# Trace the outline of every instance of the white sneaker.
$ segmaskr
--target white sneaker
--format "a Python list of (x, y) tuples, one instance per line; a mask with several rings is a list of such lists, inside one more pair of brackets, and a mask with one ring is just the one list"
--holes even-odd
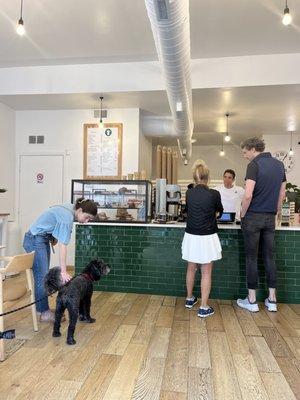
[(271, 312), (277, 312), (277, 305), (276, 301), (272, 301), (268, 299), (270, 298), (266, 298), (265, 301), (265, 306), (266, 306), (268, 311)]
[(257, 312), (259, 311), (259, 307), (257, 303), (250, 303), (248, 297), (244, 298), (246, 299), (237, 299), (237, 305), (242, 308), (249, 310), (251, 312)]

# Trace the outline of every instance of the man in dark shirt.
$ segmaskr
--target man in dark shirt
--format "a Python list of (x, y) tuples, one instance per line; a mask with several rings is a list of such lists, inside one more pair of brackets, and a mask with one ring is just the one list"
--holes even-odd
[(245, 180), (245, 193), (242, 201), (241, 218), (241, 224), (244, 238), (248, 293), (248, 297), (244, 299), (238, 299), (237, 304), (241, 307), (253, 312), (260, 311), (256, 300), (256, 291), (258, 284), (258, 276), (257, 261), (259, 240), (262, 239), (262, 250), (269, 292), (269, 296), (265, 300), (265, 305), (269, 311), (277, 311), (276, 296), (276, 269), (273, 252), (274, 247), (275, 225), (276, 214), (281, 210), (282, 202), (285, 196), (286, 177), (283, 163), (273, 158), (269, 152), (264, 152), (265, 145), (262, 139), (254, 137), (246, 140), (240, 144), (244, 157), (250, 161), (248, 165)]

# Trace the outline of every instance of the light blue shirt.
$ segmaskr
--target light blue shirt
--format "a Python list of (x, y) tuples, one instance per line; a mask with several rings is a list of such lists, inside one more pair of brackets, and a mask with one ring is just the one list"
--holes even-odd
[(70, 241), (73, 226), (74, 218), (74, 204), (64, 204), (51, 207), (46, 211), (30, 226), (29, 230), (33, 235), (44, 234), (51, 234), (55, 238), (61, 243), (67, 245)]

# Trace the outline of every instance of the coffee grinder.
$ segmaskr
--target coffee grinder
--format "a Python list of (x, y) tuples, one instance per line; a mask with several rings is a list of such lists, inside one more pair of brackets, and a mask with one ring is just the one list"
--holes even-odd
[(178, 218), (179, 213), (179, 209), (181, 194), (181, 190), (179, 185), (175, 184), (168, 184), (166, 185), (166, 189), (167, 197), (166, 195), (167, 209), (167, 217), (169, 221), (176, 221)]
[(167, 184), (166, 179), (157, 179), (156, 182), (155, 212), (155, 220), (159, 223), (165, 223), (168, 221), (173, 221), (177, 220), (181, 194), (180, 186), (175, 184)]

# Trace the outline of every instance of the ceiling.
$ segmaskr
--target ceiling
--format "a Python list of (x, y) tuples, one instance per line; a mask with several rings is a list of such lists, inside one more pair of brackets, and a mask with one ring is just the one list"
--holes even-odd
[[(15, 28), (20, 12), (20, 0), (0, 0), (0, 66), (42, 65), (47, 64), (106, 62), (117, 61), (133, 61), (156, 60), (157, 56), (144, 0), (86, 0), (82, 1), (66, 0), (24, 0), (23, 17), (27, 34), (22, 37), (15, 34)], [(285, 3), (285, 0), (190, 0), (191, 52), (191, 58), (204, 58), (234, 56), (255, 54), (300, 53), (299, 31), (300, 27), (300, 0), (289, 0), (288, 4), (293, 16), (293, 25), (288, 27), (283, 26), (280, 21)]]
[[(280, 85), (276, 86), (243, 87), (228, 89), (193, 89), (194, 137), (200, 139), (201, 144), (213, 144), (220, 143), (220, 135), (215, 135), (216, 132), (226, 132), (225, 112), (229, 111), (229, 130), (233, 140), (239, 143), (245, 135), (282, 134), (290, 130), (299, 130), (298, 121), (300, 121), (300, 85)], [(99, 100), (96, 94), (76, 94), (56, 95), (26, 95), (0, 96), (1, 102), (16, 110), (44, 110), (67, 109), (99, 109)], [(157, 115), (170, 115), (166, 91), (152, 91), (150, 92), (105, 93), (103, 107), (109, 111), (110, 108), (139, 108), (147, 112)], [(177, 143), (173, 138), (162, 141), (169, 145)]]
[[(24, 0), (23, 16), (27, 33), (23, 38), (15, 34), (15, 26), (19, 16), (20, 0), (0, 0), (0, 67), (34, 65), (41, 65), (156, 60), (157, 56), (144, 0), (86, 0), (82, 1), (66, 0)], [(285, 0), (190, 0), (191, 50), (191, 58), (203, 58), (236, 56), (256, 54), (300, 53), (300, 0), (289, 0), (288, 4), (293, 16), (293, 25), (286, 27), (281, 24), (282, 11), (285, 5)], [(230, 112), (229, 129), (237, 142), (246, 135), (267, 133), (276, 134), (283, 133), (292, 128), (298, 129), (297, 123), (300, 119), (300, 85), (283, 85), (279, 86), (248, 87), (221, 89), (201, 89), (193, 90), (193, 97), (195, 136), (201, 136), (201, 143), (218, 144), (221, 136), (214, 133), (226, 130), (224, 113)], [(45, 109), (91, 109), (100, 107), (97, 94), (76, 94), (62, 95), (30, 95), (0, 96), (0, 101), (16, 110)], [(138, 107), (153, 114), (166, 115), (170, 113), (165, 91), (151, 92), (104, 93), (104, 108), (123, 108)]]

